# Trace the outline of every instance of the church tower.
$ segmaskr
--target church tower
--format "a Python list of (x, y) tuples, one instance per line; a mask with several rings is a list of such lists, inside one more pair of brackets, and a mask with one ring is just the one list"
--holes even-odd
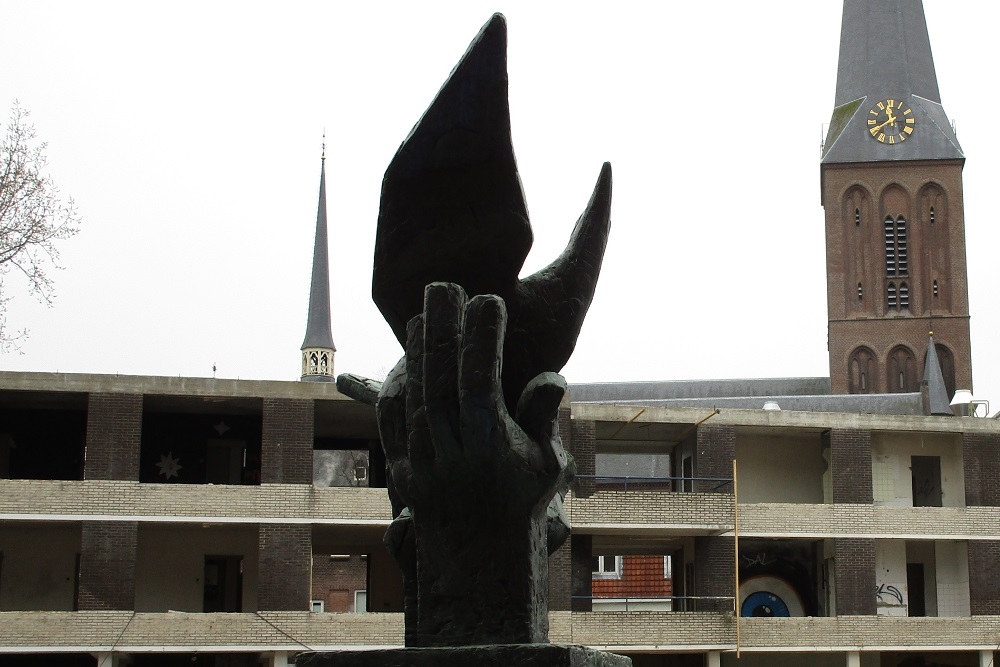
[(959, 388), (972, 389), (972, 382), (962, 180), (964, 155), (941, 102), (921, 0), (844, 0), (836, 100), (821, 159), (821, 198), (825, 212), (830, 374), (834, 393), (919, 392), (931, 331), (949, 397)]
[(301, 357), (302, 361), (301, 380), (305, 381), (324, 382), (334, 381), (334, 355), (336, 351), (332, 337), (330, 306), (329, 260), (325, 184), (325, 147), (321, 159), (321, 173), (309, 304), (308, 317), (305, 337), (301, 347)]

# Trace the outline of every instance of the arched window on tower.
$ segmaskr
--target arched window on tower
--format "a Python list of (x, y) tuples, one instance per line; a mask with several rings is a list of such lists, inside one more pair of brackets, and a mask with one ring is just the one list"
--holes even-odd
[(868, 347), (859, 347), (853, 351), (849, 359), (849, 393), (856, 394), (874, 393), (872, 382), (875, 366), (875, 355)]
[(909, 309), (909, 289), (908, 285), (905, 281), (900, 283), (899, 288), (899, 305), (900, 309)]
[(889, 355), (887, 365), (887, 387), (889, 393), (903, 393), (919, 391), (919, 382), (915, 358), (911, 350), (905, 346), (901, 345), (894, 348)]
[(895, 282), (889, 282), (887, 286), (887, 308), (890, 310), (895, 310), (898, 308), (897, 289)]
[(320, 357), (320, 374), (327, 374), (328, 370), (328, 354), (324, 352)]
[(890, 276), (896, 275), (896, 253), (895, 238), (894, 223), (891, 217), (887, 217), (884, 223), (885, 255), (886, 269), (886, 274)]
[(311, 352), (309, 359), (310, 360), (309, 371), (310, 374), (316, 374), (318, 371), (318, 356), (315, 352)]

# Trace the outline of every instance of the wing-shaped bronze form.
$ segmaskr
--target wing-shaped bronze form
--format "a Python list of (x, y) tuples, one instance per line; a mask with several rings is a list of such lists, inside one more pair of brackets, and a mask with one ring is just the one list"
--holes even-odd
[(574, 229), (568, 247), (550, 266), (521, 281), (518, 276), (533, 239), (511, 140), (506, 59), (506, 22), (498, 13), (484, 26), (425, 113), (398, 150), (384, 175), (374, 257), (373, 299), (402, 345), (406, 346), (406, 322), (423, 311), (424, 287), (431, 282), (459, 283), (469, 295), (496, 294), (505, 300), (509, 317), (504, 349), (503, 384), (506, 404), (512, 412), (524, 387), (538, 372), (559, 371), (570, 357), (594, 294), (609, 230), (612, 169), (605, 163), (590, 203)]

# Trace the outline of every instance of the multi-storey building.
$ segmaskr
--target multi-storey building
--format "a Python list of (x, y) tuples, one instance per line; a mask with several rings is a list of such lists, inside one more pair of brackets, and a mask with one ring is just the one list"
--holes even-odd
[[(831, 373), (829, 378), (575, 385), (559, 416), (563, 442), (576, 458), (579, 475), (565, 502), (574, 534), (550, 559), (550, 639), (629, 654), (637, 667), (799, 665), (870, 667), (933, 665), (989, 667), (1000, 654), (1000, 421), (945, 415), (956, 388), (971, 388), (961, 182), (963, 155), (941, 108), (920, 2), (846, 0), (836, 105), (822, 160), (822, 196), (826, 210)], [(0, 665), (285, 665), (298, 651), (403, 645), (402, 582), (381, 541), (391, 516), (374, 410), (339, 394), (333, 382), (324, 186), (321, 182), (310, 306), (298, 382), (0, 372)]]

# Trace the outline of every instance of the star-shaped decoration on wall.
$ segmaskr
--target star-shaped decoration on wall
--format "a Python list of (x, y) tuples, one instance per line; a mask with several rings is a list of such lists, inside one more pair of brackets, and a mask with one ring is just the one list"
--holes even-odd
[(164, 475), (168, 481), (171, 477), (179, 477), (179, 471), (184, 467), (179, 464), (179, 458), (175, 459), (172, 455), (172, 452), (168, 452), (165, 456), (161, 454), (160, 458), (160, 462), (155, 465), (159, 468), (159, 474)]
[(220, 437), (224, 435), (230, 428), (225, 423), (223, 419), (219, 423), (213, 426), (213, 429), (217, 431), (217, 432)]

